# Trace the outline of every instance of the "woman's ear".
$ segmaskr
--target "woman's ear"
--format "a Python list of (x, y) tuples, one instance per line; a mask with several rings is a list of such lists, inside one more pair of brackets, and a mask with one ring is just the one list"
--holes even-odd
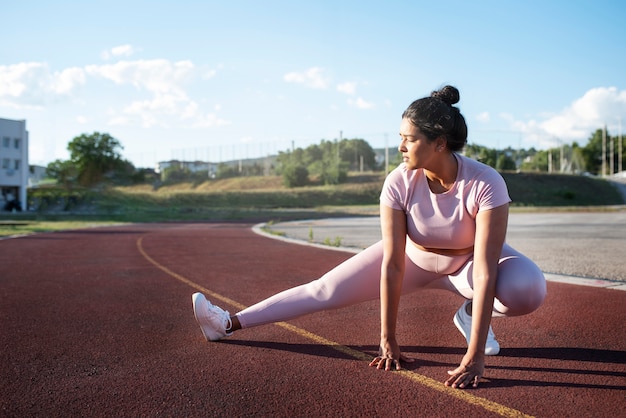
[(447, 142), (444, 136), (441, 136), (436, 139), (436, 151), (438, 152), (442, 152), (445, 150), (447, 143)]

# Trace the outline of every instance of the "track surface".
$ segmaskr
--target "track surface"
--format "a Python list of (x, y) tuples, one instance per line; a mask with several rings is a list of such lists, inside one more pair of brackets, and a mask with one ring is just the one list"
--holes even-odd
[(457, 366), (465, 350), (465, 342), (451, 321), (462, 300), (445, 292), (423, 291), (402, 298), (398, 334), (405, 353), (417, 359), (405, 372), (382, 372), (366, 366), (377, 350), (379, 326), (377, 301), (335, 311), (319, 313), (281, 324), (243, 330), (223, 342), (205, 343), (193, 317), (189, 295), (199, 290), (232, 313), (282, 289), (313, 280), (352, 254), (286, 243), (254, 234), (247, 224), (153, 224), (53, 233), (0, 241), (0, 416), (291, 416), (560, 416), (593, 417), (626, 416), (626, 292), (549, 282), (549, 297), (538, 311), (525, 317), (494, 319), (494, 330), (503, 348), (499, 356), (488, 358), (486, 377), (478, 389), (456, 390), (443, 387), (446, 371)]

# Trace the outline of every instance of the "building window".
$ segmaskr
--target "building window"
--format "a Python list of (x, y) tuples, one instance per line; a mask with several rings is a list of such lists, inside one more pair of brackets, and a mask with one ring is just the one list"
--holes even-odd
[(10, 159), (6, 158), (5, 157), (2, 161), (2, 168), (4, 169), (8, 169), (10, 165)]
[(20, 147), (20, 138), (15, 138), (14, 141), (14, 147), (15, 149), (19, 149)]
[(14, 168), (15, 170), (19, 170), (20, 169), (21, 161), (19, 160), (14, 160)]
[(3, 147), (8, 148), (10, 145), (10, 138), (8, 137), (3, 137)]

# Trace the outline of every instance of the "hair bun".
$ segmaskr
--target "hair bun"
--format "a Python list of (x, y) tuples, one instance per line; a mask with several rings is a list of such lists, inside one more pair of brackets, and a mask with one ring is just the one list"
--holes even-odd
[(459, 102), (460, 98), (460, 94), (457, 88), (452, 86), (448, 85), (437, 91), (433, 91), (430, 96), (441, 100), (447, 104), (451, 106)]

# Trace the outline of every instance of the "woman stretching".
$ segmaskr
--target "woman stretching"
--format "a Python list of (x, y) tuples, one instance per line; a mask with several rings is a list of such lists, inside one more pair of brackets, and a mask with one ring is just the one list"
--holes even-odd
[(317, 280), (279, 293), (232, 316), (226, 311), (212, 304), (199, 292), (192, 296), (194, 314), (206, 339), (212, 342), (231, 335), (236, 330), (287, 320), (310, 313), (341, 307), (380, 298), (381, 336), (379, 353), (369, 365), (382, 370), (401, 369), (401, 361), (412, 361), (401, 354), (396, 337), (396, 325), (400, 295), (426, 288), (446, 289), (466, 299), (452, 320), (467, 341), (468, 348), (458, 367), (450, 372), (445, 384), (454, 387), (477, 386), (484, 372), (484, 355), (497, 355), (500, 348), (490, 326), (492, 316), (514, 316), (528, 314), (540, 306), (546, 295), (545, 279), (539, 268), (530, 260), (505, 243), (510, 198), (503, 178), (493, 168), (458, 154), (467, 142), (467, 127), (464, 118), (455, 104), (459, 101), (459, 91), (451, 86), (447, 86), (428, 97), (414, 101), (402, 114), (399, 150), (404, 161), (386, 177), (380, 197), (380, 215), (382, 240), (345, 261)]

